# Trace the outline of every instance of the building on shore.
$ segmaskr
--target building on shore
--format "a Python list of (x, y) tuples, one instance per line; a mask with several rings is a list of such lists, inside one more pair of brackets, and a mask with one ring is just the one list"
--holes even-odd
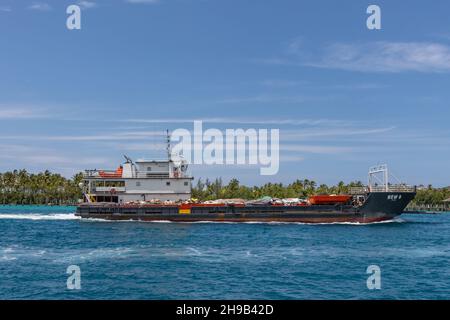
[(443, 201), (445, 209), (448, 211), (450, 211), (450, 198), (447, 199)]

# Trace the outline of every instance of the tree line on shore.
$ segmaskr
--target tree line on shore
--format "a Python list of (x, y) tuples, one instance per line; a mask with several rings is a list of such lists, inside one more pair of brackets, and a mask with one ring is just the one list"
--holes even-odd
[(363, 187), (363, 183), (359, 181), (352, 182), (347, 184), (341, 181), (335, 186), (329, 186), (322, 184), (318, 186), (315, 181), (307, 179), (302, 180), (298, 179), (292, 183), (286, 185), (281, 183), (267, 183), (261, 186), (256, 186), (250, 187), (242, 185), (237, 179), (231, 179), (227, 185), (223, 183), (221, 178), (218, 178), (213, 181), (199, 179), (192, 189), (192, 197), (203, 201), (207, 200), (222, 199), (239, 198), (251, 200), (260, 198), (265, 196), (269, 196), (275, 198), (306, 198), (314, 194), (344, 194), (348, 193), (351, 187)]
[(30, 173), (23, 169), (0, 173), (0, 204), (32, 204), (36, 205), (47, 204), (75, 204), (82, 196), (81, 191), (78, 185), (82, 178), (81, 172), (73, 176), (72, 179), (68, 179), (57, 173), (52, 173), (48, 170), (38, 173)]
[(446, 200), (450, 198), (450, 187), (442, 188), (433, 188), (432, 185), (428, 185), (428, 187), (423, 187), (418, 189), (417, 194), (415, 198), (412, 203), (412, 204), (421, 206), (426, 205), (441, 205), (445, 199)]
[[(83, 177), (82, 173), (77, 173), (70, 179), (66, 178), (59, 174), (48, 171), (37, 173), (30, 173), (25, 170), (16, 170), (0, 173), (0, 204), (74, 204), (83, 197), (79, 185)], [(274, 183), (267, 183), (263, 185), (250, 187), (243, 185), (236, 179), (231, 179), (226, 185), (220, 177), (212, 181), (199, 179), (192, 188), (192, 197), (203, 201), (207, 200), (236, 198), (249, 199), (256, 199), (266, 196), (277, 198), (306, 198), (314, 194), (348, 194), (351, 187), (361, 187), (365, 185), (360, 181), (356, 181), (346, 184), (342, 181), (333, 187), (323, 184), (318, 185), (315, 181), (307, 179), (302, 180), (298, 179), (290, 184)], [(441, 204), (443, 200), (450, 198), (450, 188), (434, 188), (431, 185), (418, 189), (417, 195), (413, 203), (419, 205), (436, 205)]]

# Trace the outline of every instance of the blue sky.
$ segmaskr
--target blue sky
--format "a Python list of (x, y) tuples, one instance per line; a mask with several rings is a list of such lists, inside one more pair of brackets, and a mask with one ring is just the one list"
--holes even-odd
[[(450, 104), (450, 23), (448, 18), (450, 2), (444, 1), (394, 1), (278, 1), (190, 0), (128, 1), (124, 0), (56, 1), (0, 0), (0, 171), (23, 168), (33, 171), (48, 169), (69, 176), (85, 168), (114, 168), (122, 162), (122, 153), (137, 158), (164, 158), (163, 135), (164, 129), (191, 128), (193, 119), (204, 120), (204, 127), (225, 128), (279, 128), (281, 147), (280, 172), (275, 176), (260, 176), (258, 167), (226, 166), (194, 166), (191, 173), (196, 177), (222, 177), (226, 180), (235, 177), (250, 185), (270, 181), (289, 182), (296, 178), (310, 178), (322, 183), (335, 183), (339, 181), (365, 180), (368, 166), (387, 162), (397, 177), (413, 184), (450, 185)], [(66, 27), (66, 6), (78, 3), (82, 6), (82, 30), (69, 31)], [(371, 31), (366, 28), (366, 8), (371, 4), (380, 5), (382, 14), (382, 30)]]

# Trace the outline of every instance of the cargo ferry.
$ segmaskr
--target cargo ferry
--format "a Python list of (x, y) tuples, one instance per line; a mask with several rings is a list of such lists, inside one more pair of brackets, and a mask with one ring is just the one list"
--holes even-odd
[(111, 220), (194, 222), (204, 221), (221, 222), (291, 222), (314, 223), (339, 223), (343, 222), (368, 223), (390, 220), (402, 214), (406, 207), (416, 194), (416, 188), (403, 184), (393, 185), (388, 182), (389, 177), (387, 165), (376, 166), (369, 169), (369, 182), (367, 187), (353, 188), (347, 195), (317, 195), (304, 199), (275, 199), (267, 198), (254, 201), (248, 201), (228, 199), (206, 202), (198, 202), (191, 199), (191, 185), (193, 178), (187, 173), (188, 163), (180, 157), (174, 159), (168, 151), (168, 159), (160, 161), (150, 160), (139, 160), (134, 162), (127, 156), (125, 162), (115, 170), (85, 170), (83, 182), (79, 184), (83, 190), (84, 200), (77, 207), (76, 215), (82, 218), (91, 218)]

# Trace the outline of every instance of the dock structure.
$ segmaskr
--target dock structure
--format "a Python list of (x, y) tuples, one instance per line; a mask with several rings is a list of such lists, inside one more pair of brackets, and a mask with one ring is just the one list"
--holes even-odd
[(417, 204), (411, 204), (405, 209), (405, 213), (430, 213), (428, 214), (439, 213), (450, 212), (450, 198), (443, 201), (441, 202), (443, 203), (433, 205), (429, 204), (421, 204), (423, 205)]

